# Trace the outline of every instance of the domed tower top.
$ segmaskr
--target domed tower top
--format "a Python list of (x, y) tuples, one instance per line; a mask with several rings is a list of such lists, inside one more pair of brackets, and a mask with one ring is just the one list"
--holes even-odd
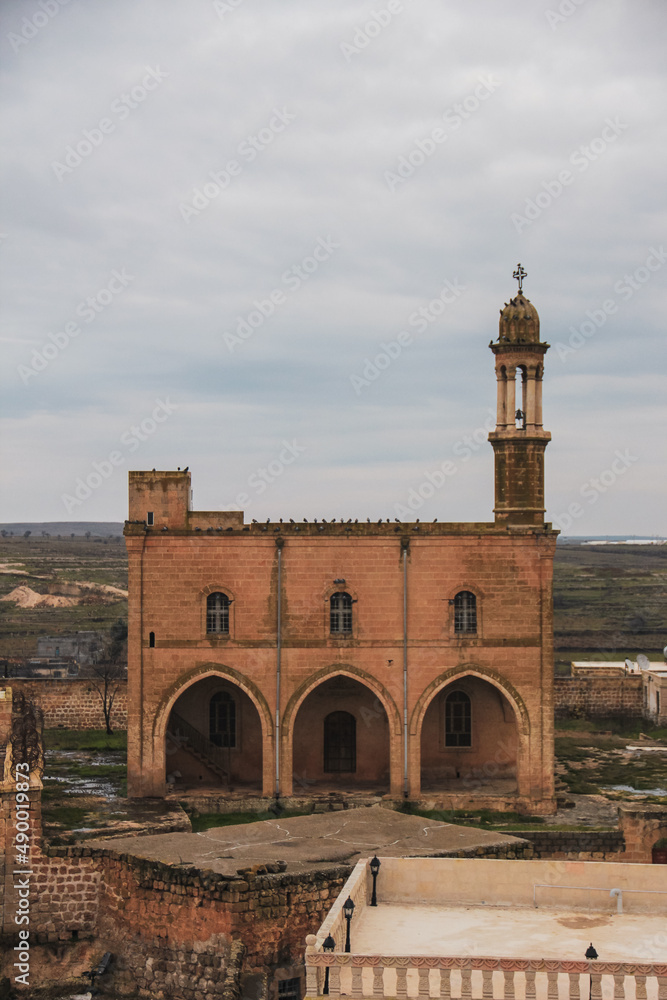
[(535, 307), (520, 291), (500, 312), (499, 331), (499, 343), (528, 344), (536, 344), (540, 342), (540, 325), (539, 316)]
[(539, 316), (534, 306), (524, 295), (522, 289), (522, 281), (527, 274), (520, 263), (513, 275), (519, 282), (518, 294), (510, 300), (500, 312), (499, 331), (499, 344), (538, 344), (540, 340), (540, 327)]

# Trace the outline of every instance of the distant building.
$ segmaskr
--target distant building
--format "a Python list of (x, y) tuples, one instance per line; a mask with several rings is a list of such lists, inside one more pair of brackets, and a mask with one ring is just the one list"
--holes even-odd
[(663, 661), (649, 661), (645, 655), (640, 654), (635, 662), (629, 658), (624, 661), (571, 661), (572, 677), (585, 677), (591, 679), (610, 679), (617, 678), (619, 682), (628, 677), (642, 677), (643, 717), (658, 724), (667, 724), (667, 647)]
[(37, 641), (37, 658), (70, 658), (80, 665), (87, 666), (97, 663), (102, 655), (105, 643), (105, 636), (101, 633), (93, 631), (81, 631), (71, 635), (51, 637), (47, 636), (39, 637)]
[(657, 724), (667, 724), (667, 661), (660, 663), (650, 663), (642, 670), (643, 686), (644, 710), (645, 717), (652, 720)]
[(71, 658), (51, 658), (45, 657), (29, 659), (25, 663), (13, 666), (11, 673), (13, 677), (35, 678), (39, 677), (61, 679), (79, 676), (79, 665)]

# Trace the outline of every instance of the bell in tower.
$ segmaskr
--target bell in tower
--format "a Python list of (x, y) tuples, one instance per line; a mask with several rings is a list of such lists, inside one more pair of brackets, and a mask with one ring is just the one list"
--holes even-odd
[(542, 393), (544, 357), (550, 345), (540, 341), (540, 325), (537, 310), (523, 294), (522, 285), (526, 273), (520, 263), (513, 276), (519, 281), (518, 294), (501, 310), (498, 342), (489, 344), (495, 356), (498, 396), (496, 429), (488, 435), (495, 454), (495, 520), (497, 525), (540, 526), (544, 525), (544, 451), (552, 435), (542, 427)]

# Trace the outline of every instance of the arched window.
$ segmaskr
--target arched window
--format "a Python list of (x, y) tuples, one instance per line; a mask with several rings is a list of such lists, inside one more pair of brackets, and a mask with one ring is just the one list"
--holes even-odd
[(332, 634), (343, 635), (352, 633), (352, 598), (348, 593), (342, 592), (336, 592), (330, 599), (330, 630)]
[(446, 698), (445, 707), (445, 747), (468, 747), (472, 746), (471, 735), (471, 705), (470, 698), (462, 691), (454, 691)]
[(155, 647), (155, 632), (151, 631), (149, 634), (149, 647)]
[(457, 594), (454, 600), (454, 628), (456, 633), (466, 634), (473, 634), (477, 632), (477, 612), (476, 597), (472, 592), (466, 591), (462, 591)]
[(207, 622), (206, 629), (207, 633), (229, 634), (229, 609), (230, 601), (226, 594), (220, 592), (216, 592), (209, 595), (207, 599)]
[(228, 692), (218, 692), (210, 699), (209, 720), (209, 735), (210, 741), (219, 747), (228, 748), (236, 748), (236, 703)]
[(356, 772), (356, 718), (346, 711), (335, 711), (326, 716), (324, 720), (324, 772)]

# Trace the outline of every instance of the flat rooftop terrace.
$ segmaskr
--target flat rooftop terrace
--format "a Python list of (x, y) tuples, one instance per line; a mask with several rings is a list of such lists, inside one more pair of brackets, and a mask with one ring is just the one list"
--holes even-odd
[(352, 921), (352, 942), (354, 954), (375, 955), (391, 953), (415, 956), (458, 956), (583, 961), (589, 944), (593, 942), (601, 962), (667, 962), (667, 921), (664, 914), (600, 912), (588, 912), (577, 909), (560, 909), (487, 905), (454, 906), (426, 905), (416, 902), (379, 904), (376, 908), (365, 907)]
[[(306, 938), (307, 996), (369, 998), (454, 997), (466, 1000), (601, 1000), (665, 1000), (667, 996), (667, 866), (599, 862), (384, 857), (377, 873), (377, 905), (373, 906), (370, 861), (359, 861), (317, 933)], [(590, 943), (598, 954), (594, 962), (585, 958)], [(350, 899), (354, 905), (349, 923), (344, 914)], [(332, 951), (324, 952), (323, 943), (333, 937)], [(345, 948), (349, 926), (351, 947)]]

